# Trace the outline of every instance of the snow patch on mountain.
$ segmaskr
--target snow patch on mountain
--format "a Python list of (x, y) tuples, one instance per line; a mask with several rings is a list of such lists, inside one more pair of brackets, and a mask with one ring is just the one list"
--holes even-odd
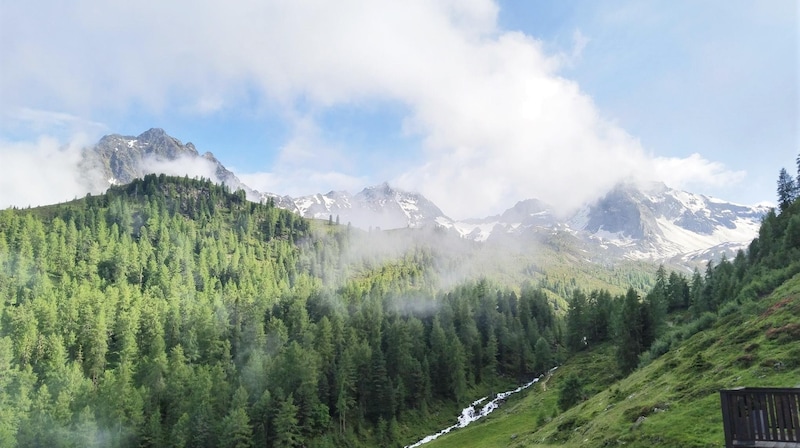
[(345, 192), (332, 191), (324, 195), (319, 194), (295, 198), (294, 202), (300, 214), (305, 217), (317, 219), (329, 219), (335, 217), (342, 223), (346, 222), (364, 229), (378, 227), (382, 229), (413, 228), (428, 226), (451, 226), (452, 220), (444, 215), (439, 208), (420, 194), (397, 190), (385, 183), (376, 186), (368, 187), (355, 195)]
[(501, 214), (485, 218), (455, 221), (446, 216), (437, 206), (420, 194), (395, 189), (386, 183), (366, 188), (356, 194), (338, 191), (295, 198), (256, 191), (244, 184), (209, 152), (200, 155), (192, 143), (184, 144), (160, 129), (151, 129), (137, 136), (107, 135), (84, 153), (83, 167), (90, 185), (94, 177), (98, 184), (112, 185), (125, 183), (150, 172), (177, 175), (203, 176), (234, 189), (243, 189), (250, 200), (271, 203), (309, 218), (325, 220), (332, 219), (365, 229), (379, 228), (385, 229), (434, 227), (445, 229), (467, 239), (478, 242), (534, 240), (560, 234), (568, 234), (594, 250), (607, 251), (614, 256), (655, 260), (678, 257), (697, 257), (744, 248), (757, 234), (762, 216), (770, 209), (769, 205), (745, 206), (702, 195), (672, 189), (661, 183), (644, 185), (620, 184), (594, 203), (582, 207), (569, 216), (555, 215), (549, 205), (535, 199), (522, 200)]
[(627, 257), (635, 259), (664, 259), (687, 253), (694, 253), (724, 244), (729, 249), (736, 247), (744, 248), (757, 234), (762, 216), (769, 210), (765, 207), (739, 205), (697, 194), (671, 189), (662, 184), (654, 189), (643, 191), (629, 185), (620, 185), (596, 203), (584, 208), (570, 221), (571, 225), (589, 234), (591, 238), (625, 249)]
[(490, 222), (477, 223), (465, 222), (457, 222), (453, 223), (452, 228), (456, 230), (461, 236), (474, 241), (485, 242), (492, 234), (496, 230), (495, 227), (500, 226), (502, 231), (504, 229), (498, 221), (492, 221)]

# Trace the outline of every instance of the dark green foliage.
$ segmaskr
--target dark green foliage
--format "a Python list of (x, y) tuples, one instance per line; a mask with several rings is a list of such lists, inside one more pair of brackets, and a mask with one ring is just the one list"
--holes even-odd
[(793, 177), (789, 175), (786, 169), (782, 168), (780, 171), (777, 185), (778, 204), (781, 211), (783, 211), (787, 209), (797, 197), (797, 186)]
[(552, 350), (549, 343), (542, 337), (540, 337), (535, 346), (535, 356), (534, 373), (544, 374), (548, 369), (552, 367), (554, 363), (553, 360)]
[[(565, 322), (557, 318), (547, 292), (528, 284), (515, 291), (501, 289), (485, 280), (463, 284), (447, 292), (435, 291), (434, 256), (429, 248), (413, 248), (393, 259), (369, 259), (346, 266), (351, 228), (317, 225), (268, 204), (250, 204), (243, 195), (203, 181), (150, 176), (138, 182), (57, 207), (0, 213), (0, 445), (207, 446), (345, 446), (402, 444), (406, 429), (445, 403), (465, 402), (478, 389), (491, 387), (499, 379), (528, 379), (564, 359), (566, 346), (574, 350), (611, 340), (614, 344), (622, 373), (670, 351), (677, 343), (729, 317), (800, 271), (800, 203), (796, 199), (764, 217), (758, 239), (731, 261), (724, 258), (687, 278), (660, 268), (651, 289), (640, 298), (633, 288), (618, 298), (603, 290), (585, 292), (565, 281), (557, 289), (574, 291)], [(796, 341), (795, 327), (775, 330), (775, 340)], [(709, 370), (698, 358), (692, 369)]]
[(345, 264), (351, 229), (338, 226), (320, 226), (268, 204), (249, 203), (241, 193), (197, 179), (148, 176), (141, 180), (61, 206), (0, 212), (0, 446), (222, 446), (237, 447), (398, 445), (407, 424), (425, 417), (430, 407), (463, 403), (470, 395), (493, 386), (498, 378), (527, 379), (551, 366), (559, 356), (561, 326), (544, 291), (525, 285), (518, 292), (500, 289), (486, 281), (464, 284), (446, 293), (436, 293), (431, 249), (414, 248), (396, 258)]
[(573, 293), (572, 298), (569, 303), (569, 307), (566, 318), (566, 343), (568, 348), (573, 351), (579, 351), (586, 347), (587, 343), (588, 330), (587, 301), (586, 295), (581, 291), (577, 289)]
[(583, 384), (577, 376), (571, 374), (567, 376), (559, 386), (558, 407), (563, 411), (567, 410), (584, 399)]
[(615, 318), (615, 341), (617, 348), (617, 360), (620, 370), (624, 373), (630, 372), (637, 366), (639, 359), (639, 354), (646, 350), (654, 339), (653, 326), (647, 305), (640, 302), (636, 292), (630, 289), (622, 300)]
[(799, 153), (796, 159), (797, 169), (797, 185), (800, 185), (800, 155)]
[(590, 342), (595, 343), (607, 341), (610, 337), (611, 322), (614, 304), (610, 293), (605, 290), (595, 290), (590, 293), (589, 302), (587, 325), (588, 338)]
[[(670, 312), (687, 309), (690, 305), (691, 296), (689, 283), (684, 276), (673, 271), (669, 276), (667, 287), (667, 295), (668, 311)], [(738, 255), (736, 260), (739, 260)]]
[(274, 437), (272, 446), (276, 448), (292, 448), (301, 446), (303, 444), (297, 417), (298, 407), (294, 404), (292, 395), (279, 404), (273, 420), (273, 431)]
[[(739, 251), (732, 263), (723, 256), (716, 265), (711, 261), (707, 263), (704, 277), (696, 270), (689, 285), (677, 275), (671, 275), (667, 288), (669, 311), (679, 311), (685, 308), (687, 298), (693, 319), (675, 328), (656, 341), (641, 358), (641, 363), (645, 364), (668, 351), (670, 347), (711, 326), (720, 319), (735, 315), (742, 304), (759, 299), (793, 276), (800, 272), (800, 202), (797, 198), (799, 191), (792, 177), (783, 168), (778, 181), (778, 192), (780, 215), (771, 210), (763, 217), (758, 238), (752, 241), (747, 252)], [(633, 344), (622, 344), (631, 341), (630, 337), (620, 339), (620, 335), (631, 335), (627, 332), (618, 334), (618, 353), (621, 366), (632, 367), (626, 360), (632, 360)], [(657, 298), (664, 294), (658, 281), (647, 297)], [(699, 357), (694, 364), (700, 370), (704, 365)], [(659, 316), (654, 314), (654, 321), (658, 330)], [(740, 336), (744, 338), (749, 337), (745, 330)], [(626, 302), (627, 307), (633, 306)]]

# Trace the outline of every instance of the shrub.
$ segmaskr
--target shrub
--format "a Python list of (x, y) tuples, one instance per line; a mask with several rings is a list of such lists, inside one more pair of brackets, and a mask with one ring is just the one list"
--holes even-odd
[(559, 408), (563, 411), (567, 410), (579, 402), (583, 400), (583, 392), (582, 383), (578, 377), (573, 374), (569, 374), (564, 380), (559, 390), (558, 403)]

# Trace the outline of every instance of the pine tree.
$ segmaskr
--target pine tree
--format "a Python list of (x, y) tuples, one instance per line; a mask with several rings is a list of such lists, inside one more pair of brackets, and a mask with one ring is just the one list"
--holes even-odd
[(669, 298), (668, 300), (669, 306), (669, 311), (673, 311), (681, 309), (685, 310), (689, 307), (690, 301), (690, 288), (685, 277), (673, 271), (669, 277), (667, 289)]
[(797, 176), (796, 185), (800, 190), (800, 155), (799, 153), (796, 160), (797, 168)]
[(245, 408), (240, 406), (231, 410), (221, 423), (219, 446), (229, 448), (249, 448), (253, 446), (252, 440), (253, 438), (252, 430), (250, 426), (249, 419)]
[(536, 343), (535, 348), (535, 354), (534, 373), (542, 374), (553, 366), (553, 359), (552, 350), (549, 343), (541, 336)]
[(11, 391), (13, 383), (17, 376), (17, 371), (13, 363), (12, 342), (10, 337), (0, 337), (0, 446), (16, 446), (16, 436), (18, 429), (18, 424), (22, 416), (22, 411), (19, 407), (14, 395)]
[(367, 410), (367, 417), (376, 423), (380, 419), (384, 420), (391, 418), (394, 413), (394, 398), (393, 387), (387, 371), (386, 363), (382, 352), (378, 346), (372, 349), (372, 357), (370, 369), (370, 387), (368, 391)]
[(273, 429), (272, 434), (274, 435), (273, 446), (276, 448), (292, 448), (301, 446), (303, 443), (297, 416), (298, 408), (294, 403), (293, 396), (291, 394), (279, 404), (276, 414), (273, 419)]
[(656, 272), (656, 281), (654, 286), (645, 298), (644, 302), (646, 306), (649, 317), (649, 321), (652, 325), (652, 339), (644, 342), (648, 347), (651, 341), (661, 333), (663, 328), (666, 323), (666, 316), (669, 305), (668, 300), (668, 288), (666, 272), (662, 264)]
[[(796, 214), (792, 216), (787, 225), (784, 237), (784, 249), (787, 251), (795, 251), (800, 250), (800, 215)], [(792, 259), (797, 259), (796, 257)]]
[(635, 291), (631, 287), (620, 302), (620, 307), (615, 320), (615, 337), (617, 362), (620, 369), (623, 373), (628, 373), (634, 369), (638, 363), (638, 355), (644, 351), (643, 342), (646, 322), (643, 322), (643, 317), (647, 314), (642, 312), (643, 307), (639, 302), (639, 298)]
[(564, 380), (559, 389), (558, 401), (558, 405), (561, 410), (565, 411), (573, 406), (582, 400), (583, 400), (583, 393), (582, 384), (579, 378), (573, 374), (569, 374)]
[(463, 402), (466, 396), (467, 389), (466, 376), (466, 358), (463, 346), (459, 340), (451, 324), (446, 332), (447, 342), (448, 340), (446, 354), (447, 352), (446, 363), (450, 366), (449, 388), (451, 398), (459, 402)]
[(797, 197), (797, 187), (795, 183), (795, 179), (789, 175), (785, 168), (781, 168), (777, 184), (778, 204), (781, 211), (785, 211)]
[(566, 318), (567, 322), (567, 328), (566, 343), (568, 348), (575, 352), (582, 350), (586, 346), (587, 336), (587, 299), (585, 294), (579, 289), (575, 289), (570, 300)]

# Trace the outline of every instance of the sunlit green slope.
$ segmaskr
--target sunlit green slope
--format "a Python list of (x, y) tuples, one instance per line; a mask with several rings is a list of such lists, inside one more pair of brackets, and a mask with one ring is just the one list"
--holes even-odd
[[(546, 447), (554, 446), (597, 447), (611, 446), (646, 447), (697, 447), (724, 446), (718, 389), (749, 386), (800, 387), (800, 275), (796, 275), (768, 296), (737, 308), (733, 306), (723, 309), (717, 322), (700, 323), (690, 331), (700, 330), (677, 347), (624, 379), (615, 381), (611, 372), (615, 371), (612, 347), (602, 346), (574, 356), (545, 383), (546, 391), (540, 386), (533, 388), (522, 398), (510, 402), (486, 420), (450, 434), (430, 444), (431, 448), (454, 447)], [(587, 400), (561, 414), (557, 409), (557, 401), (561, 384), (570, 374), (582, 379)]]

